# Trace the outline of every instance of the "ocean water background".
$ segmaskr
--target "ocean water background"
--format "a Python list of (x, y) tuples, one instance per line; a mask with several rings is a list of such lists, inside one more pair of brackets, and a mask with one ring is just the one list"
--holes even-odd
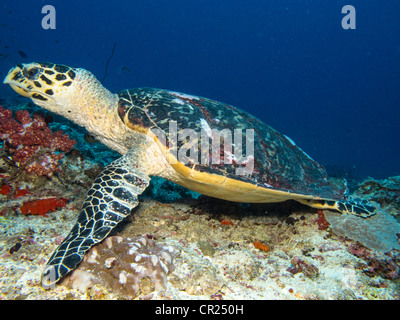
[[(20, 62), (47, 61), (88, 69), (101, 80), (104, 76), (107, 60), (110, 64), (103, 85), (115, 92), (127, 88), (148, 86), (168, 89), (203, 96), (228, 103), (248, 111), (276, 129), (290, 137), (313, 158), (325, 166), (331, 175), (360, 179), (369, 176), (381, 178), (400, 174), (400, 2), (396, 0), (345, 0), (326, 1), (264, 0), (216, 0), (76, 1), (62, 1), (2, 0), (0, 4), (0, 74), (2, 78), (13, 65)], [(341, 12), (343, 5), (353, 5), (356, 10), (356, 30), (344, 30), (340, 22), (344, 16)], [(56, 30), (44, 30), (41, 23), (44, 16), (41, 12), (43, 5), (53, 5), (56, 10)], [(8, 86), (0, 85), (0, 98), (17, 96)], [(109, 60), (114, 45), (114, 55)]]

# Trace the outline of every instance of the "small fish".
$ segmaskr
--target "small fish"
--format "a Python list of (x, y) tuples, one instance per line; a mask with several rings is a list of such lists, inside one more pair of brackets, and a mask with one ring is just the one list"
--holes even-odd
[(89, 143), (98, 143), (99, 141), (92, 135), (88, 133), (86, 133), (84, 137), (84, 140)]
[(21, 50), (18, 50), (19, 55), (23, 58), (27, 58), (27, 57), (26, 53)]

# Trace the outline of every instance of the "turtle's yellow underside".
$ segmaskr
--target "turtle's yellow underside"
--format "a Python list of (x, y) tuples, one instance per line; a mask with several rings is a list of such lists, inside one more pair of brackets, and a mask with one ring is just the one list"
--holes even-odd
[(177, 160), (167, 149), (163, 143), (161, 143), (157, 137), (149, 131), (147, 134), (151, 136), (165, 155), (169, 164), (177, 174), (174, 177), (174, 182), (182, 186), (199, 193), (218, 198), (236, 202), (259, 203), (279, 202), (291, 199), (318, 199), (320, 198), (309, 195), (296, 194), (285, 191), (276, 190), (262, 187), (255, 184), (245, 182), (238, 180), (232, 179), (222, 175), (211, 174), (206, 172), (201, 172), (195, 169), (196, 164), (191, 167), (186, 166)]

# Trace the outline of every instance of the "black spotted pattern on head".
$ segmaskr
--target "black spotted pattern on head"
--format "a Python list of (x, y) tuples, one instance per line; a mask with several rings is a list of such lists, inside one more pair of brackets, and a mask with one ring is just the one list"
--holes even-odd
[(60, 65), (56, 64), (53, 69), (57, 72), (61, 73), (65, 73), (71, 68), (69, 67), (64, 65)]
[(12, 80), (16, 81), (22, 78), (22, 73), (20, 72), (19, 72), (15, 73), (15, 74), (12, 78)]
[(39, 62), (38, 64), (44, 68), (53, 68), (54, 64), (53, 63), (43, 62)]
[(51, 70), (47, 70), (47, 68), (44, 72), (49, 75), (53, 75), (55, 72)]
[(23, 68), (22, 72), (24, 76), (24, 77), (30, 80), (36, 80), (41, 72), (44, 71), (40, 68), (36, 67), (26, 68), (27, 67)]
[(57, 81), (62, 81), (67, 79), (67, 76), (64, 74), (60, 73), (56, 75), (55, 78)]
[(42, 86), (40, 83), (41, 82), (35, 81), (34, 80), (34, 85), (39, 88), (43, 87)]
[(44, 101), (45, 101), (49, 100), (45, 97), (37, 93), (33, 93), (32, 96), (32, 98)]
[(68, 71), (68, 76), (73, 80), (74, 79), (76, 75), (74, 71), (72, 69)]
[(68, 81), (64, 83), (63, 82), (63, 86), (70, 86), (72, 83), (72, 81)]
[(40, 80), (41, 78), (47, 85), (51, 85), (54, 83), (44, 75), (43, 74), (40, 76)]
[(49, 95), (53, 95), (54, 93), (52, 89), (48, 89), (44, 91), (46, 92), (45, 93)]

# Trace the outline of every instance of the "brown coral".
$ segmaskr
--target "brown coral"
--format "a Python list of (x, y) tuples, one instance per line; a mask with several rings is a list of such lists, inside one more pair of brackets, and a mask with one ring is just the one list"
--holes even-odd
[(307, 277), (312, 279), (318, 277), (319, 273), (319, 269), (317, 267), (310, 263), (305, 260), (301, 259), (298, 257), (294, 257), (291, 261), (291, 266), (285, 270), (293, 274), (296, 274), (300, 272), (304, 274)]
[(146, 295), (152, 291), (162, 289), (165, 285), (166, 277), (174, 268), (173, 263), (176, 252), (175, 248), (171, 246), (159, 246), (152, 240), (146, 237), (126, 238), (119, 236), (111, 236), (98, 245), (89, 250), (80, 266), (69, 276), (66, 277), (62, 284), (85, 292), (95, 285), (101, 285), (120, 297), (128, 299), (133, 299), (140, 295)]

